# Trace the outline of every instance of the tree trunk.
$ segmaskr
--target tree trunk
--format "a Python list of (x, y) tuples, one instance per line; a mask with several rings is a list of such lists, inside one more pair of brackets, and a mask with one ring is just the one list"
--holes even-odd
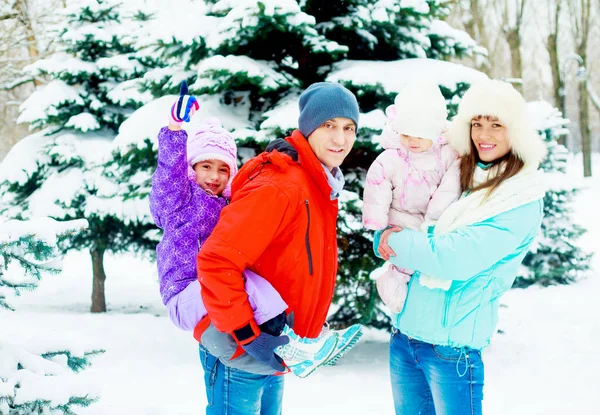
[[(554, 105), (561, 110), (563, 117), (566, 117), (566, 94), (564, 82), (561, 78), (560, 69), (560, 64), (558, 54), (558, 33), (556, 32), (549, 35), (547, 39), (547, 47), (549, 53), (553, 84), (553, 91)], [(557, 140), (559, 144), (566, 146), (566, 141), (567, 135), (563, 133)]]
[(106, 312), (105, 289), (105, 285), (106, 275), (104, 269), (103, 260), (105, 251), (104, 249), (92, 248), (90, 252), (91, 254), (93, 269), (93, 285), (91, 311), (93, 313)]
[(520, 36), (519, 31), (519, 27), (515, 28), (510, 28), (507, 32), (506, 38), (509, 45), (511, 56), (511, 77), (523, 80), (522, 71), (521, 44)]
[[(583, 162), (583, 169), (584, 177), (589, 177), (592, 175), (591, 162), (591, 132), (589, 122), (589, 94), (586, 83), (590, 81), (587, 79), (579, 82), (579, 101), (581, 141), (581, 146)], [(574, 37), (578, 40), (576, 51), (582, 59), (582, 67), (588, 65), (587, 47), (589, 39), (591, 23), (591, 0), (581, 0), (581, 20), (578, 26), (579, 32), (573, 32), (579, 36)]]
[[(28, 52), (31, 63), (36, 62), (39, 58), (39, 51), (37, 45), (37, 40), (33, 28), (33, 24), (30, 17), (28, 8), (29, 8), (28, 2), (25, 0), (18, 0), (14, 6), (19, 16), (19, 19), (25, 30), (26, 35)], [(34, 77), (33, 80), (35, 86), (40, 86), (41, 82)]]
[(584, 177), (591, 177), (592, 173), (591, 166), (591, 134), (589, 122), (589, 94), (586, 87), (586, 82), (579, 82), (579, 99), (581, 140), (581, 144), (583, 159), (583, 169)]
[(557, 33), (553, 33), (548, 36), (547, 41), (547, 45), (550, 58), (550, 64), (552, 73), (553, 85), (553, 89), (554, 105), (558, 108), (560, 108), (564, 115), (565, 110), (560, 93), (563, 86), (562, 81), (560, 75), (560, 64), (558, 56), (558, 44)]
[(486, 48), (488, 52), (488, 56), (486, 60), (481, 62), (481, 63), (477, 69), (489, 75), (491, 74), (491, 70), (490, 63), (492, 59), (492, 51), (490, 46), (488, 37), (485, 29), (484, 18), (485, 8), (480, 6), (479, 0), (470, 0), (469, 7), (470, 15), (470, 19), (465, 23), (465, 27), (471, 38), (477, 41), (481, 45)]

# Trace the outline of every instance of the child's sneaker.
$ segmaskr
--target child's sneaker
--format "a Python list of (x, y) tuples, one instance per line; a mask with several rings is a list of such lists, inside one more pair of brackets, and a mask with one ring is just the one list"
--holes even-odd
[(329, 366), (334, 365), (340, 358), (354, 347), (358, 342), (362, 336), (362, 326), (359, 324), (355, 324), (343, 330), (330, 331), (338, 334), (338, 341), (334, 352), (322, 365)]
[(286, 325), (282, 333), (290, 338), (290, 342), (283, 346), (278, 347), (274, 352), (283, 359), (288, 368), (297, 376), (301, 378), (307, 377), (332, 356), (335, 351), (338, 340), (337, 333), (332, 331), (314, 339), (302, 338), (295, 334), (291, 328)]

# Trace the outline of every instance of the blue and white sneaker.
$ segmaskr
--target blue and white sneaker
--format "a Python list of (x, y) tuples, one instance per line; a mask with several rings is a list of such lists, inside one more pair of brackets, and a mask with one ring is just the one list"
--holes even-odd
[(328, 366), (334, 365), (339, 359), (356, 345), (362, 336), (362, 326), (359, 324), (355, 324), (343, 330), (327, 330), (324, 332), (330, 332), (337, 333), (338, 341), (336, 347), (336, 349), (329, 359), (324, 362), (323, 365)]
[(326, 333), (315, 339), (306, 338), (302, 338), (295, 334), (291, 328), (286, 325), (282, 333), (290, 338), (290, 342), (286, 345), (278, 347), (274, 352), (281, 357), (290, 370), (297, 376), (301, 378), (305, 378), (312, 373), (320, 366), (329, 359), (335, 351), (338, 341), (338, 334), (333, 331)]

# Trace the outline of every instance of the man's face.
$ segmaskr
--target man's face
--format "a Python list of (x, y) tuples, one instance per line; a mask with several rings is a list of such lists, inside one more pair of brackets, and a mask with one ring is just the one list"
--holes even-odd
[(319, 161), (324, 165), (331, 170), (336, 167), (340, 166), (350, 151), (356, 139), (356, 126), (353, 120), (342, 117), (338, 117), (329, 120), (324, 123), (309, 135), (308, 142)]

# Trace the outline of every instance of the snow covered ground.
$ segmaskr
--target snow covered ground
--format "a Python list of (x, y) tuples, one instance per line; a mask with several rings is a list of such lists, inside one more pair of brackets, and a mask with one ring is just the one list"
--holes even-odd
[[(158, 292), (156, 271), (150, 262), (130, 257), (108, 257), (106, 267), (108, 276), (106, 287), (109, 312), (102, 315), (88, 314), (91, 291), (91, 271), (89, 255), (77, 252), (66, 257), (64, 274), (46, 278), (35, 292), (26, 294), (12, 303), (19, 310), (14, 313), (1, 313), (0, 334), (16, 343), (50, 342), (68, 336), (85, 346), (106, 348), (106, 353), (94, 359), (92, 367), (81, 373), (80, 380), (88, 383), (102, 396), (97, 405), (81, 410), (81, 414), (145, 414), (150, 415), (203, 413), (205, 402), (202, 372), (197, 356), (197, 346), (191, 336), (172, 327), (165, 315)], [(600, 355), (597, 349), (600, 343), (600, 221), (595, 215), (600, 205), (600, 157), (596, 157), (594, 166), (596, 177), (582, 182), (586, 188), (576, 200), (576, 219), (590, 231), (579, 240), (585, 248), (599, 253), (594, 260), (595, 272), (575, 285), (547, 288), (532, 287), (525, 290), (512, 290), (503, 299), (500, 322), (503, 334), (498, 334), (484, 354), (486, 369), (484, 414), (530, 414), (600, 413), (600, 406), (596, 395), (599, 387)], [(284, 408), (285, 414), (393, 414), (387, 364), (388, 333), (369, 331), (362, 342), (335, 367), (321, 369), (307, 379), (287, 378)], [(580, 160), (574, 160), (569, 174), (578, 179), (581, 175)]]

